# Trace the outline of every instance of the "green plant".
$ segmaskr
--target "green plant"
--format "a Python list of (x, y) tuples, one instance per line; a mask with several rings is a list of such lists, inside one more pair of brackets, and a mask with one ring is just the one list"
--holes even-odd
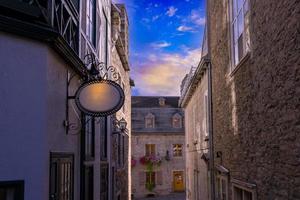
[(150, 191), (151, 193), (155, 187), (155, 184), (150, 182), (147, 182), (146, 185), (146, 189)]

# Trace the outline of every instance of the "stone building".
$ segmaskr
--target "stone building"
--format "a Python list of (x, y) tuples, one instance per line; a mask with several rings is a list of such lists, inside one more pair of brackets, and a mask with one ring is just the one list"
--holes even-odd
[(209, 0), (207, 21), (208, 31), (208, 47), (212, 73), (212, 104), (214, 163), (215, 167), (215, 188), (216, 194), (215, 199), (251, 200), (288, 199), (293, 200), (300, 199), (300, 137), (299, 133), (300, 115), (300, 69), (299, 33), (300, 21), (300, 2), (296, 0), (286, 0), (278, 1), (266, 0), (262, 1), (254, 0), (233, 0), (229, 1)]
[(118, 199), (125, 200), (131, 198), (131, 177), (130, 173), (131, 169), (130, 161), (131, 149), (130, 141), (131, 135), (131, 90), (132, 82), (130, 78), (129, 70), (130, 70), (129, 66), (128, 33), (128, 18), (126, 10), (125, 5), (121, 4), (117, 4), (112, 6), (112, 34), (112, 43), (111, 60), (112, 66), (116, 67), (120, 74), (120, 78), (117, 82), (120, 84), (123, 89), (125, 94), (125, 101), (124, 105), (121, 110), (116, 113), (115, 117), (119, 120), (124, 119), (127, 123), (127, 130), (123, 132), (119, 132), (122, 134), (113, 134), (112, 137), (112, 173), (111, 175), (113, 180), (112, 193), (115, 197), (111, 199)]
[[(23, 200), (47, 199), (56, 200), (76, 200), (117, 199), (114, 192), (115, 181), (112, 177), (114, 163), (111, 155), (113, 140), (112, 134), (121, 135), (120, 130), (116, 130), (115, 125), (116, 120), (110, 116), (101, 118), (86, 116), (77, 110), (73, 97), (78, 87), (89, 74), (86, 54), (93, 55), (99, 62), (103, 62), (105, 67), (116, 64), (112, 57), (111, 52), (115, 48), (111, 36), (111, 12), (112, 6), (110, 0), (88, 0), (84, 1), (74, 0), (63, 0), (47, 1), (43, 0), (27, 1), (0, 1), (0, 65), (5, 67), (0, 67), (0, 133), (0, 199), (8, 200), (13, 198)], [(127, 65), (116, 66), (127, 91), (125, 95), (131, 95), (128, 89), (129, 81)], [(130, 135), (130, 104), (130, 98), (126, 98), (125, 108), (129, 111), (123, 115), (129, 125), (127, 133)], [(127, 156), (129, 150), (122, 148), (120, 154)], [(129, 190), (125, 189), (121, 195), (128, 196)], [(128, 162), (124, 162), (124, 171), (128, 170)], [(108, 75), (109, 79), (114, 77)]]
[[(179, 97), (155, 97), (133, 96), (132, 99), (132, 172), (132, 192), (135, 197), (142, 197), (150, 194), (158, 195), (167, 194), (176, 191), (184, 191), (185, 187), (185, 165), (184, 118), (184, 112), (178, 105)], [(146, 160), (151, 158), (154, 162), (153, 163), (160, 163), (151, 165)]]
[(181, 96), (178, 104), (184, 109), (185, 121), (185, 132), (186, 154), (186, 200), (204, 200), (210, 198), (210, 181), (209, 158), (209, 126), (208, 122), (209, 118), (208, 91), (208, 79), (207, 64), (208, 64), (206, 44), (206, 37), (204, 37), (202, 52), (202, 57), (197, 67), (192, 67), (190, 71), (183, 80), (181, 86)]

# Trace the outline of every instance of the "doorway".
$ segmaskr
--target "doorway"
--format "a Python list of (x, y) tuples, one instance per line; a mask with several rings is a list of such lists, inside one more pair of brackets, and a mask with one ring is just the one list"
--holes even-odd
[(174, 192), (180, 192), (184, 191), (184, 184), (183, 171), (173, 171), (173, 181), (174, 187), (173, 185)]

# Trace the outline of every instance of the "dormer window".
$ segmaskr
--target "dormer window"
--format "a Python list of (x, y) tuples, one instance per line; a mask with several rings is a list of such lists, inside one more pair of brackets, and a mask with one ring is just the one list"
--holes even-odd
[(165, 98), (161, 98), (163, 97), (159, 98), (159, 105), (161, 106), (165, 106)]
[(172, 124), (173, 128), (182, 128), (182, 116), (180, 114), (176, 113), (177, 114), (173, 115), (172, 120)]
[(154, 128), (155, 126), (155, 116), (151, 113), (149, 113), (145, 118), (145, 127), (148, 128)]

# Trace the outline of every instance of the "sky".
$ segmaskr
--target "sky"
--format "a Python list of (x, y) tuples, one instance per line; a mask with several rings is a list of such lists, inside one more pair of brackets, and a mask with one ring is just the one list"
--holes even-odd
[(180, 96), (180, 84), (185, 75), (190, 70), (191, 66), (197, 66), (201, 57), (201, 45), (203, 37), (203, 32), (205, 24), (205, 4), (204, 0), (114, 0), (113, 3), (125, 3), (129, 17), (130, 53), (130, 68), (131, 78), (135, 81), (135, 86), (132, 91), (132, 95), (151, 96)]

